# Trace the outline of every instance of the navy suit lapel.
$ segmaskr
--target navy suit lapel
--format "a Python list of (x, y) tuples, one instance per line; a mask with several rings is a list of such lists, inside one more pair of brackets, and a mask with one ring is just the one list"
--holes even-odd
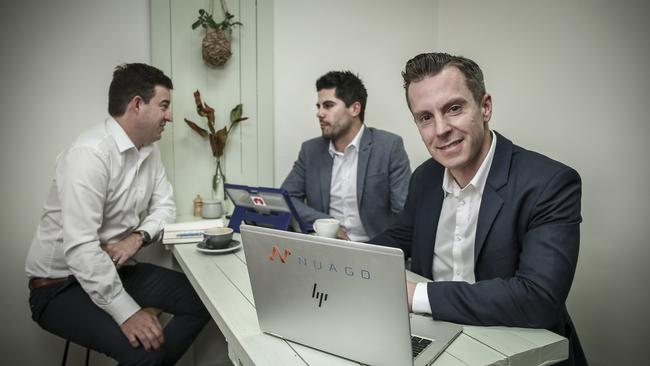
[(503, 201), (496, 191), (495, 191), (487, 185), (486, 186), (483, 193), (476, 231), (475, 242), (474, 259), (476, 264), (478, 258), (486, 239), (488, 233), (492, 225), (503, 205)]
[(475, 243), (474, 258), (476, 262), (484, 245), (489, 232), (504, 203), (503, 199), (498, 192), (508, 181), (512, 155), (512, 142), (501, 135), (494, 131), (497, 136), (497, 143), (492, 163), (483, 193), (480, 207), (475, 239)]
[(368, 164), (371, 150), (372, 143), (372, 139), (373, 131), (369, 128), (365, 128), (364, 132), (361, 139), (359, 150), (357, 165), (357, 185), (356, 190), (358, 207), (360, 209), (362, 202), (363, 193), (365, 185), (365, 180), (367, 173)]

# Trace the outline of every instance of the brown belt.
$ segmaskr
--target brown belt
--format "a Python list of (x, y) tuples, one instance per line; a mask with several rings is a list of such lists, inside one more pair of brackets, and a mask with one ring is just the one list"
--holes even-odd
[(29, 280), (29, 285), (30, 289), (36, 289), (44, 287), (49, 286), (60, 284), (68, 280), (68, 278), (67, 277), (61, 278), (44, 278), (34, 277)]

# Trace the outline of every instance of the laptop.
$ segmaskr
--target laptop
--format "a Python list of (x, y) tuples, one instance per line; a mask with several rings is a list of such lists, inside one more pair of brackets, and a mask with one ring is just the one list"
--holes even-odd
[[(446, 322), (434, 321), (428, 316), (409, 314), (407, 301), (406, 282), (403, 252), (399, 249), (340, 240), (241, 224), (241, 234), (259, 325), (263, 332), (330, 353), (348, 359), (370, 365), (430, 365), (436, 358), (462, 331), (462, 326)], [(416, 336), (412, 345), (411, 335)]]

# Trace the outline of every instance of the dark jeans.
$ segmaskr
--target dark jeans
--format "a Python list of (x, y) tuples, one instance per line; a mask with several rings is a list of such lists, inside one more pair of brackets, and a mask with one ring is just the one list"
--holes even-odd
[(101, 352), (118, 361), (120, 365), (173, 365), (181, 357), (210, 318), (209, 314), (184, 274), (147, 263), (139, 263), (134, 265), (122, 267), (119, 272), (125, 291), (142, 307), (154, 307), (174, 315), (164, 329), (165, 344), (158, 350), (147, 351), (141, 346), (133, 348), (119, 326), (110, 315), (95, 305), (72, 275), (65, 283), (31, 290), (29, 299), (33, 319), (45, 330), (85, 347)]

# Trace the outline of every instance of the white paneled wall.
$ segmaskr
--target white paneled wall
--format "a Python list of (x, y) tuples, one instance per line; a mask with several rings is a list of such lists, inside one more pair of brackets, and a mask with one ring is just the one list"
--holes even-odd
[[(271, 67), (270, 20), (272, 16), (270, 4), (259, 4), (245, 0), (232, 0), (227, 2), (228, 11), (244, 25), (233, 28), (231, 43), (232, 55), (223, 67), (213, 68), (206, 65), (201, 58), (201, 43), (205, 33), (202, 27), (192, 31), (191, 24), (198, 19), (198, 9), (210, 10), (210, 2), (203, 0), (182, 1), (152, 0), (152, 63), (168, 72), (174, 83), (173, 112), (174, 120), (160, 144), (168, 174), (174, 186), (178, 217), (192, 216), (192, 201), (198, 193), (205, 198), (212, 198), (212, 178), (215, 172), (216, 161), (212, 154), (209, 142), (188, 127), (183, 119), (187, 118), (207, 130), (207, 119), (197, 115), (193, 94), (196, 89), (200, 91), (204, 102), (216, 110), (216, 131), (229, 124), (230, 111), (238, 104), (243, 104), (243, 115), (250, 118), (237, 126), (229, 133), (224, 155), (224, 169), (227, 182), (237, 184), (256, 185), (271, 185), (273, 181), (273, 134), (272, 115), (270, 111), (272, 101), (271, 78), (264, 70)], [(219, 22), (224, 18), (218, 0), (212, 11), (215, 22)]]

